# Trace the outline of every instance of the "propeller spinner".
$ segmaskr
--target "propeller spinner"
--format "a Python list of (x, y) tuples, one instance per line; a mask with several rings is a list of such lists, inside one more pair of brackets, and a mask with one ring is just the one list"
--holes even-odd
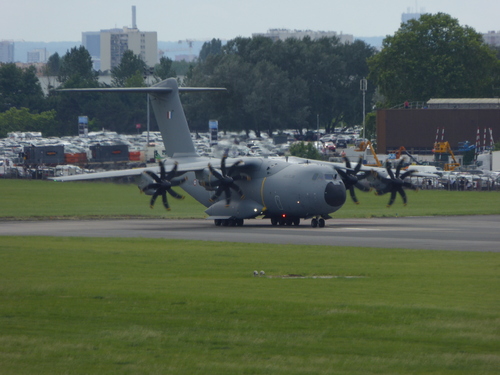
[(396, 173), (394, 174), (390, 167), (390, 163), (386, 163), (386, 170), (389, 176), (390, 181), (389, 190), (391, 196), (387, 207), (390, 207), (394, 202), (398, 192), (403, 200), (404, 205), (408, 204), (406, 194), (403, 187), (408, 188), (414, 190), (418, 190), (418, 188), (410, 182), (405, 182), (404, 179), (416, 171), (413, 170), (407, 171), (400, 175), (401, 169), (405, 160), (401, 159), (396, 168)]
[(160, 160), (159, 164), (160, 168), (160, 176), (156, 175), (154, 172), (148, 171), (143, 172), (147, 174), (156, 182), (147, 185), (140, 190), (143, 192), (149, 190), (154, 190), (153, 194), (150, 201), (150, 207), (153, 208), (157, 197), (161, 195), (163, 204), (166, 209), (170, 210), (168, 202), (166, 193), (168, 192), (171, 196), (177, 199), (184, 199), (185, 197), (179, 194), (172, 189), (173, 186), (177, 186), (184, 182), (185, 180), (170, 181), (175, 177), (175, 175), (178, 167), (178, 163), (176, 162), (171, 170), (167, 175), (164, 165)]
[(351, 168), (351, 164), (348, 158), (344, 156), (344, 159), (346, 166), (345, 170), (341, 168), (335, 168), (341, 177), (345, 186), (346, 190), (349, 190), (352, 199), (356, 204), (360, 204), (355, 194), (354, 186), (365, 192), (370, 190), (370, 188), (363, 185), (358, 182), (368, 176), (363, 172), (362, 174), (358, 174), (362, 166), (362, 157), (358, 162), (358, 163), (354, 169)]
[(217, 180), (214, 184), (217, 188), (214, 194), (209, 200), (213, 201), (217, 200), (223, 191), (225, 193), (226, 201), (226, 206), (229, 206), (231, 198), (231, 189), (235, 191), (239, 194), (241, 199), (244, 199), (244, 194), (240, 187), (233, 182), (244, 179), (249, 181), (249, 177), (241, 174), (234, 174), (235, 170), (242, 162), (241, 160), (237, 161), (227, 169), (226, 166), (227, 153), (225, 153), (221, 160), (221, 173), (214, 169), (209, 162), (208, 166), (209, 169), (212, 174)]

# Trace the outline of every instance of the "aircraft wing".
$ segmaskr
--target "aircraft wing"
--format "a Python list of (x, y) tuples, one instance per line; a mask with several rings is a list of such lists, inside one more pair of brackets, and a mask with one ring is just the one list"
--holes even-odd
[[(52, 180), (61, 182), (72, 181), (79, 181), (112, 178), (129, 177), (140, 176), (143, 172), (148, 171), (154, 172), (155, 174), (159, 174), (161, 168), (157, 165), (153, 165), (149, 167), (108, 171), (67, 176), (53, 177)], [(177, 173), (187, 172), (201, 170), (207, 167), (210, 158), (187, 158), (178, 163)], [(166, 159), (164, 162), (165, 168), (168, 170), (172, 168), (177, 160), (174, 159)]]
[(67, 176), (53, 177), (49, 179), (60, 182), (73, 181), (79, 181), (90, 180), (111, 178), (128, 177), (138, 176), (146, 170), (150, 170), (156, 173), (159, 171), (159, 167), (154, 167), (150, 168), (141, 168), (124, 170), (104, 171), (106, 172), (89, 173)]

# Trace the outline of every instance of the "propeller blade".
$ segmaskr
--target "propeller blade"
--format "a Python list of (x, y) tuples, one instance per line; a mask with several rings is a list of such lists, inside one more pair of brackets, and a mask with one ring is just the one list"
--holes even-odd
[(357, 174), (360, 170), (363, 164), (362, 163), (362, 158), (360, 158), (358, 162), (358, 163), (354, 169), (355, 174), (357, 175)]
[(341, 177), (344, 183), (344, 185), (348, 185), (347, 184), (349, 180), (349, 176), (346, 171), (343, 171), (345, 170), (338, 168), (340, 169), (335, 168), (338, 173)]
[(180, 180), (176, 180), (171, 182), (171, 186), (179, 186), (188, 180), (188, 177), (187, 176), (185, 177), (184, 178)]
[(161, 180), (165, 180), (166, 178), (165, 168), (163, 163), (160, 160), (159, 164), (160, 170), (160, 178)]
[(166, 209), (166, 210), (170, 211), (170, 209), (167, 198), (165, 189), (163, 192), (162, 190), (162, 200), (163, 204)]
[(208, 165), (210, 171), (214, 176), (215, 177), (217, 178), (215, 179), (222, 180), (223, 178), (223, 177), (218, 171), (214, 169), (210, 163)]
[(386, 166), (386, 170), (391, 180), (394, 180), (395, 178), (394, 173), (393, 173), (389, 163), (387, 163)]
[(399, 178), (400, 172), (404, 162), (404, 159), (401, 159), (396, 168), (396, 178)]
[(236, 167), (242, 163), (242, 160), (238, 160), (240, 161), (236, 161), (229, 169), (227, 175), (231, 176), (233, 172), (236, 168)]
[(407, 171), (402, 174), (400, 178), (403, 180), (408, 177), (412, 175), (411, 174), (415, 173), (417, 171), (413, 170), (409, 170), (411, 171)]
[(153, 209), (154, 207), (155, 202), (157, 198), (160, 193), (159, 189), (157, 189), (153, 195), (150, 201), (150, 208)]
[(226, 206), (229, 206), (231, 198), (231, 189), (229, 187), (225, 187), (227, 188), (224, 188), (226, 199)]
[(355, 203), (355, 204), (359, 204), (359, 201), (358, 201), (356, 196), (355, 193), (354, 187), (351, 186), (349, 189), (350, 195), (352, 199)]
[(171, 171), (166, 175), (165, 179), (169, 181), (173, 179), (175, 177), (177, 169), (178, 169), (178, 164), (179, 163), (175, 162), (173, 167)]
[(407, 197), (405, 192), (403, 188), (402, 187), (401, 185), (398, 189), (398, 191), (401, 196), (403, 200), (404, 205), (408, 204), (407, 203)]
[(345, 162), (347, 168), (351, 169), (351, 164), (349, 159), (345, 156), (344, 155), (343, 159)]
[(220, 196), (222, 192), (223, 190), (224, 192), (224, 188), (221, 184), (217, 189), (214, 194), (210, 199), (210, 201), (214, 201), (218, 199)]
[(182, 195), (174, 191), (174, 190), (170, 188), (166, 190), (171, 196), (177, 199), (183, 199), (186, 198)]
[(224, 176), (228, 175), (226, 173), (226, 167), (225, 162), (228, 156), (227, 157), (227, 153), (225, 153), (222, 158), (221, 161), (221, 168), (222, 176), (226, 177)]
[(397, 193), (396, 190), (394, 190), (391, 192), (391, 196), (388, 204), (387, 207), (390, 207), (394, 202), (396, 198)]
[(236, 191), (242, 199), (244, 198), (244, 194), (241, 188), (237, 185), (233, 183), (229, 186), (229, 187)]

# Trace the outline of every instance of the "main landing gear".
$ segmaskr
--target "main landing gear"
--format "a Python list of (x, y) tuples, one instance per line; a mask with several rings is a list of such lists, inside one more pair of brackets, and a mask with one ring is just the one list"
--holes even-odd
[[(291, 217), (289, 216), (285, 217), (277, 216), (275, 217), (271, 217), (271, 224), (274, 226), (292, 226), (292, 225), (296, 226), (300, 225), (300, 218), (298, 217)], [(316, 228), (318, 227), (321, 228), (325, 227), (325, 221), (326, 220), (319, 216), (314, 218), (311, 221), (311, 227)]]
[(214, 223), (216, 226), (232, 226), (230, 227), (239, 226), (243, 226), (244, 222), (244, 219), (216, 219), (215, 218)]
[(271, 224), (274, 226), (278, 226), (276, 225), (283, 226), (291, 226), (293, 225), (298, 226), (300, 223), (300, 218), (298, 217), (272, 217), (271, 220)]

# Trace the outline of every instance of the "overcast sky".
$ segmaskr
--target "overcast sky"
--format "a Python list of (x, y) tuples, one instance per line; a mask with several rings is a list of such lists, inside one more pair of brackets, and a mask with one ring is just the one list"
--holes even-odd
[(262, 33), (272, 28), (335, 31), (360, 37), (392, 35), (399, 28), (402, 13), (415, 10), (433, 13), (444, 12), (459, 20), (460, 24), (470, 26), (482, 33), (492, 30), (500, 31), (500, 0), (309, 0), (145, 0), (135, 1), (113, 0), (0, 0), (0, 40), (29, 41), (80, 41), (82, 31), (95, 31), (117, 27), (132, 26), (131, 6), (136, 4), (138, 28), (143, 31), (157, 31), (159, 41), (223, 39), (232, 39), (238, 36), (249, 37), (254, 33)]

